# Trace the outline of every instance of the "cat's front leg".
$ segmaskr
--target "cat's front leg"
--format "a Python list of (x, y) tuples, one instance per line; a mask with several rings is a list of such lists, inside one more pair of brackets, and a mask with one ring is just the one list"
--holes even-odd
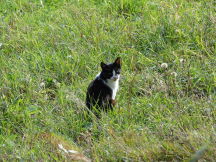
[(110, 99), (109, 102), (109, 109), (112, 110), (113, 110), (113, 108), (116, 104), (116, 100)]
[(114, 106), (116, 105), (116, 100), (111, 99), (110, 102), (111, 105)]

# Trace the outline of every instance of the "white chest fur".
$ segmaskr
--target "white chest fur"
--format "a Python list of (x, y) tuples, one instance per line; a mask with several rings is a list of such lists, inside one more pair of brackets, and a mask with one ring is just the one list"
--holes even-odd
[[(108, 79), (105, 81), (104, 82), (107, 86), (111, 88), (112, 92), (112, 99), (114, 100), (116, 96), (119, 86), (119, 81), (120, 75), (117, 75), (117, 77), (118, 79), (114, 81), (111, 77), (111, 79)], [(101, 76), (100, 75), (100, 73), (95, 76), (97, 77)]]
[(108, 87), (109, 86), (112, 90), (112, 99), (114, 100), (116, 96), (119, 86), (119, 78), (115, 81), (114, 81), (110, 79), (108, 79), (106, 83)]

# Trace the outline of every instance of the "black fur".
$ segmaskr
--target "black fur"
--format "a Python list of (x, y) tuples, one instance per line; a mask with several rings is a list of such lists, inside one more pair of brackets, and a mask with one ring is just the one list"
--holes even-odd
[(110, 109), (113, 109), (112, 104), (112, 92), (111, 88), (106, 85), (103, 80), (98, 77), (93, 81), (91, 82), (88, 88), (87, 93), (86, 100), (86, 104), (89, 109), (92, 109), (93, 106), (96, 106), (97, 110), (99, 108), (106, 111)]

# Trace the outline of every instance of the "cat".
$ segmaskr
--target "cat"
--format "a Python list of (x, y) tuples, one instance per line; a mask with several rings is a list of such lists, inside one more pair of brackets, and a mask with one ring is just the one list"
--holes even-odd
[(116, 102), (115, 100), (116, 94), (118, 90), (119, 86), (119, 82), (121, 69), (121, 59), (119, 56), (113, 63), (107, 64), (101, 62), (101, 66), (102, 70), (90, 84), (89, 84), (86, 95), (86, 105), (91, 111), (94, 107), (98, 110), (108, 111), (109, 110), (113, 110), (113, 106), (114, 106)]

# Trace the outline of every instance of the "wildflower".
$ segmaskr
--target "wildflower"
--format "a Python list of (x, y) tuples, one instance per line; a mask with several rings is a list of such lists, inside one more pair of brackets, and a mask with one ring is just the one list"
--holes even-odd
[(43, 82), (41, 82), (40, 85), (41, 88), (45, 88), (45, 83)]
[(166, 63), (162, 63), (160, 66), (161, 68), (166, 69), (168, 68), (168, 64)]
[(178, 61), (180, 61), (180, 63), (184, 63), (186, 61), (182, 58)]

